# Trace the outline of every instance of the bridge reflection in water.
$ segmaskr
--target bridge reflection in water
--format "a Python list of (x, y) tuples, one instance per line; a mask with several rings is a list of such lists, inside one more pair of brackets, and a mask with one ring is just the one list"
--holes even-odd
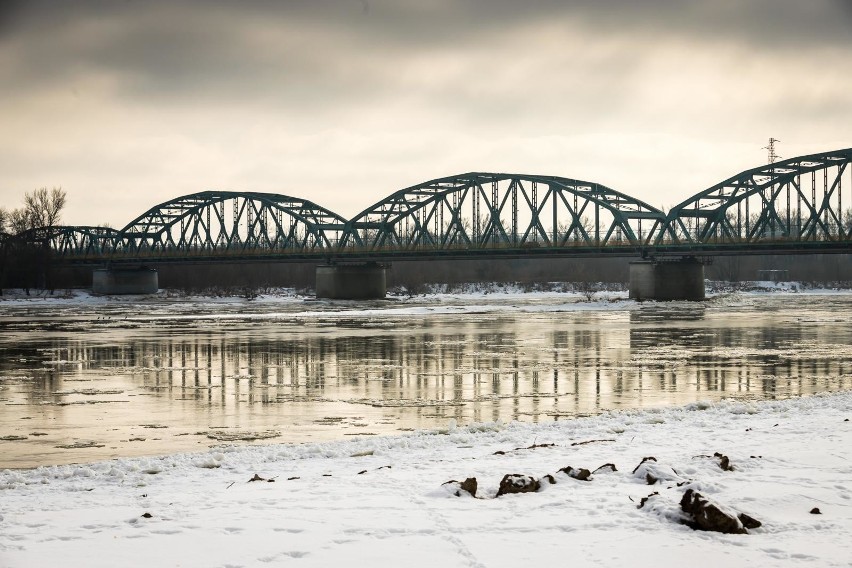
[[(445, 427), (451, 418), (460, 423), (519, 420), (539, 422), (621, 408), (653, 407), (726, 397), (753, 399), (787, 397), (852, 387), (852, 330), (834, 316), (850, 311), (844, 300), (823, 299), (792, 317), (785, 315), (783, 299), (768, 299), (763, 307), (731, 310), (703, 306), (661, 305), (614, 311), (485, 315), (481, 314), (288, 321), (204, 320), (157, 329), (131, 326), (82, 336), (60, 325), (52, 340), (34, 332), (27, 342), (5, 349), (4, 373), (31, 375), (35, 380), (14, 386), (6, 396), (8, 421), (21, 411), (34, 419), (26, 428), (47, 429), (66, 437), (125, 440), (145, 435), (150, 450), (150, 433), (140, 429), (153, 424), (170, 428), (158, 434), (163, 447), (185, 449), (212, 442), (205, 435), (214, 430), (277, 431), (277, 441), (300, 441), (397, 432), (401, 429)], [(104, 423), (117, 432), (114, 436), (103, 430)], [(129, 451), (119, 444), (115, 453)]]
[[(86, 346), (81, 342), (56, 342), (51, 349), (58, 359), (78, 363), (80, 371), (97, 370), (134, 376), (140, 390), (172, 400), (195, 401), (211, 408), (230, 410), (257, 405), (284, 405), (288, 414), (295, 406), (331, 400), (463, 420), (512, 420), (530, 416), (535, 422), (549, 416), (589, 414), (608, 409), (673, 403), (717, 395), (770, 398), (808, 394), (829, 388), (833, 376), (838, 387), (847, 383), (852, 364), (827, 352), (801, 353), (795, 345), (808, 342), (801, 332), (779, 335), (776, 329), (731, 328), (709, 334), (704, 327), (648, 327), (644, 314), (630, 314), (631, 328), (551, 330), (534, 346), (519, 342), (517, 331), (419, 332), (403, 337), (393, 334), (384, 336), (346, 335), (254, 340), (215, 334), (153, 340), (141, 339), (121, 347)], [(508, 327), (521, 323), (509, 320), (501, 322)]]

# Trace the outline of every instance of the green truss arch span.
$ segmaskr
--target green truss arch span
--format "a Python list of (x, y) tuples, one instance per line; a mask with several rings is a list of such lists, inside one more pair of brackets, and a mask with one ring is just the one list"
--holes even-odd
[(655, 244), (670, 243), (681, 244), (741, 243), (745, 244), (771, 241), (788, 242), (810, 242), (847, 241), (852, 239), (852, 170), (849, 166), (852, 156), (851, 148), (791, 158), (744, 171), (693, 196), (672, 208), (669, 212), (664, 226), (655, 239)]
[(472, 172), (433, 180), (398, 191), (363, 211), (349, 221), (340, 247), (373, 251), (391, 250), (398, 251), (548, 247), (574, 247), (641, 246), (660, 230), (666, 216), (661, 211), (645, 203), (597, 183), (558, 177), (520, 174)]
[(108, 227), (96, 226), (51, 226), (32, 229), (6, 239), (11, 245), (36, 246), (48, 248), (55, 254), (62, 257), (74, 257), (90, 259), (95, 259), (114, 254), (119, 231)]
[(342, 217), (310, 201), (279, 194), (244, 192), (206, 191), (185, 196), (157, 205), (135, 219), (120, 231), (120, 247), (129, 254), (151, 253), (155, 254), (174, 253), (223, 254), (281, 254), (328, 250), (335, 247), (346, 222)]

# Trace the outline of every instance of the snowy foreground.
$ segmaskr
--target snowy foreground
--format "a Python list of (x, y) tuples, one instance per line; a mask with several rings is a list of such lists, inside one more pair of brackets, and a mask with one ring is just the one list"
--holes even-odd
[[(852, 566), (852, 399), (852, 392), (777, 402), (694, 404), (685, 408), (611, 413), (595, 417), (540, 424), (496, 424), (320, 444), (225, 447), (202, 453), (0, 472), (0, 566), (13, 568), (63, 566), (336, 566), (594, 566)], [(720, 504), (758, 519), (764, 525), (739, 536), (697, 531), (678, 523), (680, 496), (690, 487)], [(495, 496), (503, 474), (527, 474), (543, 480), (540, 492)], [(557, 471), (565, 466), (594, 469), (611, 461), (618, 471), (599, 472), (582, 482)], [(477, 477), (477, 499), (443, 482)], [(729, 456), (733, 471), (723, 471), (715, 451)], [(650, 472), (666, 481), (650, 486), (643, 475)], [(634, 475), (632, 471), (647, 455), (657, 457)], [(660, 492), (639, 509), (640, 500), (655, 491)], [(553, 473), (555, 485), (541, 478)]]

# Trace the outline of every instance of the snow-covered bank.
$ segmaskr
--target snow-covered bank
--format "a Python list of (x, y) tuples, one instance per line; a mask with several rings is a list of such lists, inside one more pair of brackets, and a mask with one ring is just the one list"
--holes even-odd
[[(292, 563), (303, 566), (550, 566), (567, 563), (583, 566), (851, 566), (852, 535), (852, 392), (774, 402), (697, 404), (682, 408), (608, 413), (595, 417), (533, 425), (493, 424), (392, 437), (372, 437), (342, 442), (213, 449), (205, 453), (1, 472), (0, 478), (0, 565), (13, 568), (35, 566), (262, 566)], [(697, 532), (675, 522), (680, 497), (688, 487), (764, 523), (744, 536)], [(556, 484), (543, 483), (540, 492), (494, 498), (501, 477), (513, 473), (554, 477)], [(592, 469), (613, 462), (619, 471), (596, 473), (590, 481), (579, 481), (556, 471), (567, 466)], [(651, 486), (632, 470), (648, 455), (656, 457), (655, 471), (667, 481)], [(444, 481), (477, 477), (479, 499), (456, 495)], [(715, 451), (729, 456), (733, 471), (721, 469)], [(638, 510), (641, 499), (656, 491), (660, 493)]]
[[(5, 289), (0, 297), (0, 303), (6, 307), (60, 304), (103, 305), (169, 302), (209, 303), (222, 305), (251, 302), (255, 304), (301, 302), (314, 299), (313, 290), (282, 287), (212, 289), (193, 293), (175, 289), (163, 289), (152, 295), (101, 296), (84, 289), (67, 289), (54, 291), (34, 290), (28, 293), (20, 289)], [(401, 301), (495, 299), (541, 299), (566, 298), (586, 301), (628, 297), (627, 285), (619, 283), (572, 283), (568, 282), (512, 283), (483, 282), (455, 284), (431, 284), (420, 286), (417, 293), (412, 293), (402, 285), (388, 289), (388, 300)], [(735, 293), (847, 293), (852, 291), (852, 282), (828, 282), (824, 283), (756, 281), (728, 282), (707, 280), (706, 287), (708, 296)]]
[[(6, 295), (0, 298), (0, 308), (7, 309), (3, 315), (45, 318), (44, 309), (52, 310), (49, 318), (58, 319), (65, 317), (100, 319), (100, 323), (108, 326), (126, 318), (137, 324), (144, 321), (246, 319), (255, 320), (306, 319), (346, 317), (451, 315), (465, 313), (475, 314), (634, 310), (644, 305), (655, 305), (659, 302), (638, 303), (628, 299), (627, 290), (601, 288), (593, 292), (579, 292), (564, 284), (560, 287), (557, 283), (532, 289), (516, 284), (484, 283), (466, 286), (434, 286), (424, 293), (412, 296), (389, 293), (387, 299), (366, 301), (319, 300), (288, 288), (269, 289), (257, 296), (191, 294), (165, 289), (154, 295), (136, 296), (98, 296), (84, 290), (70, 290), (52, 295), (44, 293), (27, 296), (21, 291), (6, 291)], [(709, 283), (707, 294), (708, 304), (735, 306), (754, 298), (787, 295), (810, 297), (849, 295), (850, 289), (813, 287), (797, 283), (750, 282), (731, 286), (721, 283)], [(661, 305), (673, 305), (678, 303), (665, 302)]]

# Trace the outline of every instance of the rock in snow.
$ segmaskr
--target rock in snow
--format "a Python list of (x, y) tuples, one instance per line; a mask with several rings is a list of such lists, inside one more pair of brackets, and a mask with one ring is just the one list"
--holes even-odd
[(583, 468), (574, 468), (571, 466), (567, 466), (560, 469), (559, 468), (559, 472), (564, 473), (570, 477), (582, 481), (589, 481), (591, 476), (590, 470)]
[(501, 479), (497, 497), (506, 494), (537, 492), (540, 488), (540, 482), (531, 476), (519, 474), (507, 474)]
[(682, 498), (680, 504), (682, 511), (688, 514), (692, 520), (688, 524), (697, 529), (732, 534), (748, 534), (748, 530), (762, 526), (760, 522), (746, 514), (733, 511), (714, 502), (692, 489), (687, 489)]
[(463, 491), (476, 498), (477, 486), (477, 481), (475, 477), (465, 479), (463, 482), (452, 480), (444, 483), (443, 485), (448, 485), (455, 489), (454, 493), (457, 496), (461, 496)]

